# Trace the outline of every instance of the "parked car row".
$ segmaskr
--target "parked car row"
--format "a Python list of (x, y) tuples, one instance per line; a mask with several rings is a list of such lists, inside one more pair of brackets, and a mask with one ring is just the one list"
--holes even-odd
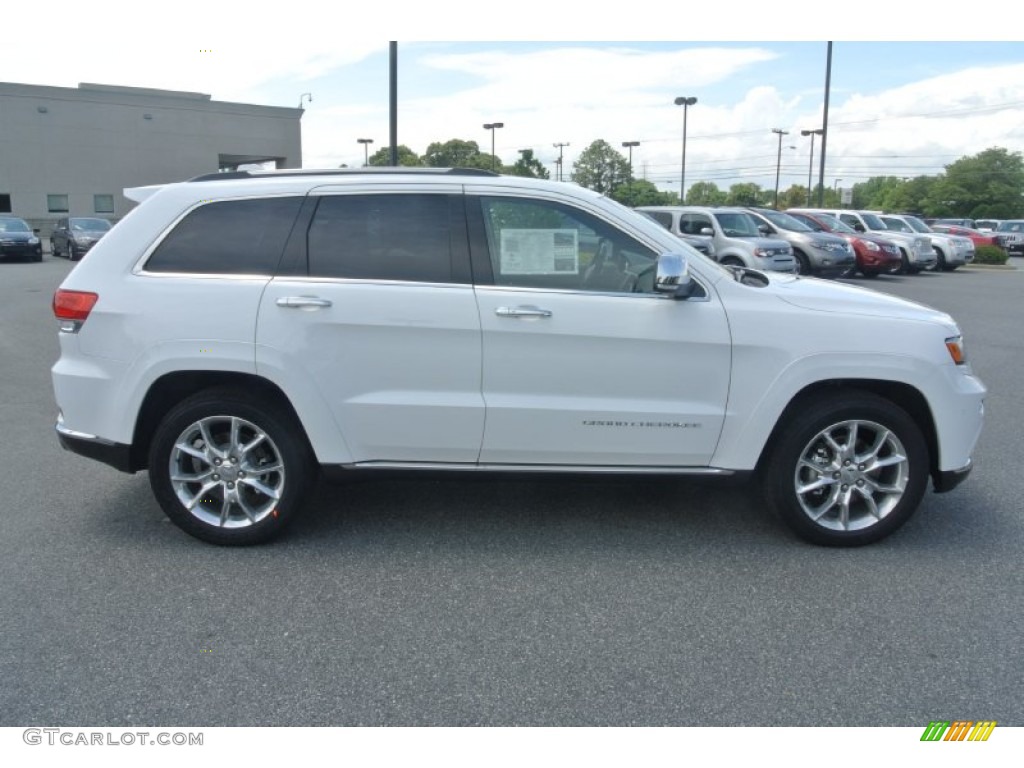
[[(73, 261), (77, 261), (97, 243), (113, 227), (108, 220), (97, 217), (66, 217), (59, 220), (49, 238), (51, 255), (56, 256), (65, 256)], [(23, 219), (7, 214), (0, 214), (0, 259), (17, 259), (40, 262), (43, 254), (42, 243), (38, 229), (34, 229)]]
[(893, 273), (911, 274), (926, 270), (952, 271), (974, 260), (975, 244), (973, 238), (954, 232), (933, 230), (917, 217), (852, 210), (797, 208), (782, 212), (764, 208), (677, 206), (641, 206), (638, 210), (653, 218), (670, 231), (689, 242), (703, 237), (714, 251), (713, 257), (722, 264), (832, 278), (847, 276), (857, 272), (867, 277)]

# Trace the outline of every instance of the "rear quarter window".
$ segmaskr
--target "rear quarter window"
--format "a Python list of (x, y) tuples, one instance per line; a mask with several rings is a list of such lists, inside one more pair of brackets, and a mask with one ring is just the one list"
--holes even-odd
[(152, 253), (145, 266), (146, 271), (212, 274), (240, 274), (273, 275), (303, 199), (295, 196), (213, 202), (196, 208), (179, 221)]

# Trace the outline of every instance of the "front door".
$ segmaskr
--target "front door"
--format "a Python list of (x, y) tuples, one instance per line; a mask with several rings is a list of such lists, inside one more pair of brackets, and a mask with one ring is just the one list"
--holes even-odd
[(653, 293), (657, 252), (598, 212), (559, 201), (494, 194), (471, 195), (467, 200), (478, 302), (483, 338), (483, 392), (487, 413), (480, 463), (486, 464), (667, 467), (706, 466), (714, 453), (723, 423), (730, 378), (730, 337), (724, 310), (712, 288), (701, 285), (701, 296), (683, 302)]

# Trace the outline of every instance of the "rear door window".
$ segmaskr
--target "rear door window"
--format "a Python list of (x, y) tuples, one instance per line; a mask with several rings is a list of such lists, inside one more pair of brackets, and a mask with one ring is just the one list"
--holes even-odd
[(453, 233), (462, 215), (461, 240), (465, 249), (465, 227), (460, 196), (423, 193), (397, 193), (393, 194), (360, 194), (326, 195), (320, 201), (308, 231), (308, 253), (309, 275), (319, 277), (444, 283), (469, 281), (455, 276), (460, 270), (453, 270)]

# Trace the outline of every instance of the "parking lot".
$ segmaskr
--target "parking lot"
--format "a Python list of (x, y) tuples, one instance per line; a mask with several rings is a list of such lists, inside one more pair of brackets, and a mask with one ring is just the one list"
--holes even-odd
[(0, 542), (0, 725), (108, 724), (241, 725), (675, 725), (923, 726), (933, 719), (993, 719), (1001, 725), (1024, 725), (1024, 531), (1021, 427), (1024, 417), (1024, 271), (965, 268), (952, 273), (850, 280), (951, 311), (963, 328), (974, 368), (990, 389), (973, 475), (950, 494), (929, 494), (916, 516), (900, 532), (872, 547), (836, 551), (803, 544), (763, 511), (750, 488), (674, 479), (383, 479), (319, 486), (308, 512), (277, 545), (230, 550), (198, 543), (165, 520), (143, 474), (131, 476), (61, 450), (52, 429), (56, 413), (48, 372), (59, 351), (49, 298), (72, 264), (46, 255), (41, 264), (0, 263), (0, 406), (3, 512)]

